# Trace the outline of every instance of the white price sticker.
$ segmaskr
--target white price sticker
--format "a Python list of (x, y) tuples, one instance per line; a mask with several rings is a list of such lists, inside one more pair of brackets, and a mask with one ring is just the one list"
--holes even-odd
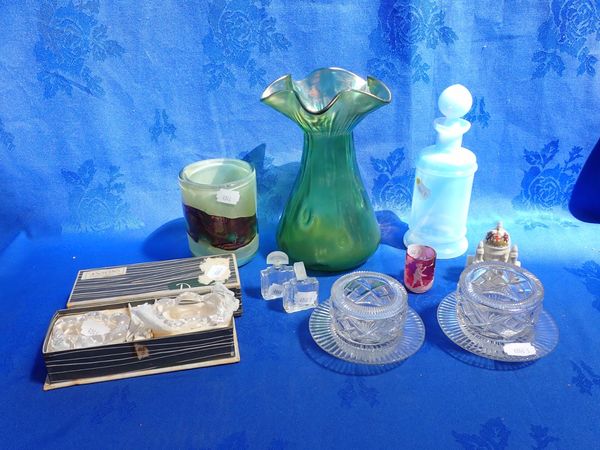
[(301, 305), (311, 305), (316, 304), (317, 300), (317, 293), (315, 292), (297, 292), (295, 296), (295, 302)]
[(81, 280), (86, 280), (106, 278), (127, 274), (127, 267), (119, 267), (117, 268), (104, 269), (96, 270), (86, 271), (82, 273)]
[(536, 350), (534, 346), (530, 343), (508, 343), (503, 346), (504, 353), (510, 356), (531, 356), (536, 354)]
[(240, 199), (240, 192), (226, 189), (220, 189), (216, 195), (217, 202), (232, 205), (237, 205)]

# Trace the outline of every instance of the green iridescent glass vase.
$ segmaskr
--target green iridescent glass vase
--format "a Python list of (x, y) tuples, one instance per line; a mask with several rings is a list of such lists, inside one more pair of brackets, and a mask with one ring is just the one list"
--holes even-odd
[(380, 230), (372, 207), (361, 178), (355, 155), (353, 129), (367, 114), (391, 101), (391, 93), (383, 83), (371, 77), (364, 79), (346, 70), (335, 68), (327, 68), (314, 71), (305, 80), (295, 81), (287, 75), (271, 83), (262, 94), (261, 100), (298, 124), (304, 132), (304, 143), (301, 167), (290, 196), (279, 223), (277, 233), (278, 245), (294, 260), (304, 262), (306, 266), (317, 270), (340, 271), (358, 266), (374, 253), (380, 241)]

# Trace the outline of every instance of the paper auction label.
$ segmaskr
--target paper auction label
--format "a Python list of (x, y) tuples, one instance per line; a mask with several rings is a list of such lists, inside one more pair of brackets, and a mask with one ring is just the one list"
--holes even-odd
[(86, 271), (82, 273), (81, 280), (86, 280), (106, 278), (127, 274), (127, 267), (119, 267), (117, 268), (103, 269)]
[(269, 297), (281, 297), (283, 293), (283, 286), (280, 284), (275, 283), (270, 285), (268, 289), (268, 293)]
[(304, 305), (311, 305), (316, 303), (317, 299), (317, 293), (315, 292), (297, 292), (295, 295), (295, 299), (297, 303)]
[(504, 353), (511, 356), (530, 356), (536, 354), (536, 350), (534, 346), (530, 343), (510, 343), (503, 346)]
[(224, 189), (220, 189), (216, 195), (217, 202), (227, 204), (233, 205), (237, 205), (240, 199), (240, 192), (236, 191)]

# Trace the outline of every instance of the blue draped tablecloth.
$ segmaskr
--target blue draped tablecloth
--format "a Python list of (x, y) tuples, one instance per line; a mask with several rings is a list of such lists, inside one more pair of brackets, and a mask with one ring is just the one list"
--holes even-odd
[[(600, 227), (575, 220), (567, 208), (574, 184), (599, 135), (600, 125), (600, 5), (597, 0), (479, 1), (456, 0), (305, 1), (257, 0), (163, 1), (47, 0), (0, 2), (0, 291), (3, 325), (0, 329), (0, 447), (5, 448), (412, 448), (505, 449), (598, 448), (600, 441)], [(438, 262), (434, 289), (408, 299), (427, 325), (422, 349), (398, 367), (379, 369), (347, 364), (329, 357), (314, 344), (308, 330), (309, 311), (286, 315), (279, 303), (260, 299), (259, 272), (265, 265), (265, 255), (276, 248), (274, 228), (299, 166), (303, 135), (290, 121), (258, 102), (265, 85), (288, 72), (298, 80), (317, 67), (337, 66), (382, 79), (393, 91), (393, 103), (370, 115), (355, 130), (357, 154), (363, 179), (382, 224), (383, 245), (362, 267), (402, 278), (404, 252), (401, 239), (410, 206), (414, 161), (420, 148), (433, 143), (437, 96), (448, 85), (459, 82), (471, 89), (475, 103), (467, 118), (474, 124), (463, 143), (479, 156), (469, 220), (470, 254), (488, 229), (500, 218), (520, 248), (522, 264), (540, 278), (546, 289), (544, 304), (561, 329), (557, 350), (533, 364), (512, 366), (476, 359), (449, 342), (436, 322), (436, 307), (455, 286), (467, 256)], [(40, 347), (53, 311), (63, 307), (79, 269), (188, 256), (177, 182), (178, 169), (191, 161), (220, 156), (247, 158), (258, 168), (261, 249), (252, 262), (241, 268), (245, 315), (236, 321), (242, 361), (238, 364), (158, 375), (42, 392), (45, 370)], [(337, 274), (318, 274), (323, 302)], [(598, 183), (583, 191), (598, 196)]]

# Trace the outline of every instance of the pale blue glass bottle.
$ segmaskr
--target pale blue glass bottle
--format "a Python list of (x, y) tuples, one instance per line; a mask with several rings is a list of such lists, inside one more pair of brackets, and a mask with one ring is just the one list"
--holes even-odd
[(438, 118), (434, 121), (434, 128), (438, 134), (436, 144), (425, 148), (420, 153), (416, 162), (415, 182), (408, 230), (404, 237), (404, 245), (416, 244), (427, 245), (434, 248), (439, 259), (450, 259), (461, 255), (467, 250), (466, 227), (474, 175), (477, 169), (477, 163), (475, 154), (462, 146), (462, 137), (470, 129), (471, 123), (462, 118), (472, 107), (472, 96), (464, 86), (457, 84), (446, 88), (439, 97), (438, 106), (444, 117)]

